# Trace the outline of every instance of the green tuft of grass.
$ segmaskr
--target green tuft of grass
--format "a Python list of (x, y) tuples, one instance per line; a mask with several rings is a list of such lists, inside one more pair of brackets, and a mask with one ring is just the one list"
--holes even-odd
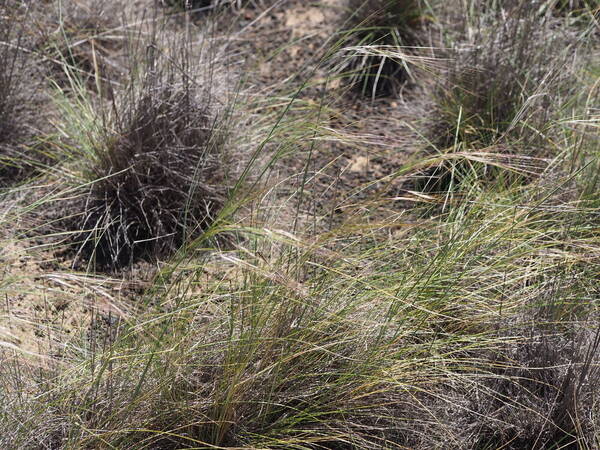
[[(0, 193), (0, 258), (9, 266), (0, 277), (0, 293), (7, 305), (0, 327), (0, 448), (237, 449), (391, 449), (596, 448), (600, 434), (600, 366), (598, 190), (598, 77), (596, 65), (527, 67), (509, 128), (480, 112), (463, 130), (463, 98), (449, 97), (448, 108), (460, 111), (449, 147), (432, 138), (426, 144), (441, 151), (437, 156), (416, 151), (404, 166), (398, 149), (419, 149), (429, 136), (417, 134), (422, 117), (373, 102), (368, 108), (340, 111), (323, 81), (310, 78), (298, 87), (299, 74), (278, 85), (275, 95), (264, 84), (231, 106), (225, 71), (212, 54), (200, 56), (188, 36), (201, 28), (186, 20), (183, 39), (167, 39), (151, 30), (149, 40), (130, 41), (132, 62), (124, 84), (89, 82), (64, 63), (68, 89), (55, 89), (62, 114), (56, 125), (62, 139), (51, 142), (64, 157), (42, 181)], [(138, 258), (162, 256), (154, 278), (139, 282), (141, 269), (108, 277), (100, 273), (56, 272), (54, 258), (28, 227), (29, 213), (51, 208), (54, 201), (77, 218), (69, 225), (79, 233), (81, 254), (113, 270)], [(482, 70), (471, 58), (480, 43), (483, 50), (504, 16), (508, 30), (557, 18), (519, 16), (520, 0), (486, 3), (491, 9), (470, 9), (462, 22), (442, 25), (452, 38), (460, 35), (470, 62), (463, 72)], [(34, 295), (51, 308), (70, 300), (85, 307), (91, 318), (63, 339), (48, 318), (27, 317), (18, 307)], [(441, 194), (403, 189), (412, 172), (437, 165), (452, 170)], [(230, 159), (243, 166), (242, 141), (232, 138), (239, 114), (258, 131), (249, 163), (227, 178)], [(48, 341), (48, 356), (18, 353), (18, 326), (31, 323)], [(547, 75), (548, 116), (540, 113), (536, 88), (526, 83), (539, 71)], [(359, 179), (352, 158), (364, 150), (370, 156), (364, 177)], [(421, 90), (428, 102), (439, 101), (439, 91)], [(498, 80), (481, 79), (481, 96)], [(320, 80), (325, 66), (306, 64)], [(594, 56), (593, 41), (576, 49)], [(42, 263), (25, 247), (29, 243), (42, 253)], [(382, 130), (393, 120), (409, 122), (405, 126)], [(565, 34), (580, 32), (562, 18)], [(521, 43), (524, 53), (546, 47)], [(240, 34), (224, 45), (230, 49), (242, 40)], [(531, 39), (554, 38), (532, 31)], [(499, 49), (508, 38), (497, 32)], [(508, 62), (517, 56), (506, 46)], [(215, 50), (222, 35), (209, 43)], [(523, 57), (526, 65), (539, 59)]]
[[(139, 319), (116, 326), (95, 347), (89, 343), (70, 356), (74, 363), (12, 414), (44, 413), (14, 434), (15, 442), (30, 442), (34, 436), (56, 441), (66, 448), (105, 445), (120, 448), (374, 448), (497, 447), (538, 441), (541, 448), (557, 444), (592, 443), (596, 425), (589, 413), (599, 381), (597, 351), (600, 342), (596, 321), (587, 319), (597, 312), (593, 275), (597, 268), (597, 240), (585, 217), (594, 213), (573, 203), (554, 207), (554, 193), (531, 191), (499, 194), (472, 191), (469, 201), (393, 237), (387, 234), (392, 223), (366, 227), (364, 235), (355, 231), (355, 239), (329, 233), (310, 243), (270, 229), (238, 229), (245, 237), (243, 246), (221, 253), (215, 261), (191, 259), (182, 271), (165, 272), (146, 296), (147, 307)], [(333, 239), (347, 239), (343, 252), (324, 251)], [(214, 264), (227, 274), (208, 280), (205, 274)]]
[[(478, 17), (478, 23), (473, 26), (466, 25), (467, 40), (455, 41), (452, 55), (455, 62), (450, 67), (446, 78), (439, 86), (437, 98), (439, 122), (435, 129), (442, 146), (447, 147), (459, 142), (485, 146), (494, 144), (507, 133), (512, 133), (511, 137), (518, 140), (528, 134), (532, 135), (546, 124), (549, 118), (546, 111), (549, 107), (553, 96), (559, 96), (561, 87), (560, 80), (569, 70), (565, 56), (574, 42), (565, 42), (559, 31), (552, 32), (550, 20), (536, 14), (537, 10), (531, 2), (521, 2), (510, 8), (501, 8)], [(562, 49), (558, 56), (555, 51), (556, 47)]]

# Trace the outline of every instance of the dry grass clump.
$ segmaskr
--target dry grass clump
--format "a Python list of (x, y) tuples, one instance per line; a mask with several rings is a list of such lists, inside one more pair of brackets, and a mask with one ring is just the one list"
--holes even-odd
[(39, 52), (45, 56), (50, 68), (50, 77), (63, 88), (69, 88), (68, 77), (64, 71), (75, 71), (90, 87), (95, 88), (99, 80), (110, 81), (119, 75), (122, 70), (116, 60), (119, 50), (126, 44), (125, 33), (121, 25), (121, 19), (124, 15), (123, 4), (117, 1), (102, 0), (98, 1), (78, 0), (63, 0), (59, 2), (37, 11), (38, 33), (36, 45)]
[[(587, 250), (580, 253), (573, 248), (566, 249), (558, 240), (559, 230), (553, 238), (550, 224), (564, 222), (573, 225), (571, 237), (581, 242), (593, 242), (593, 233), (579, 222), (592, 211), (578, 211), (574, 205), (563, 204), (550, 212), (526, 207), (527, 213), (519, 213), (510, 227), (510, 210), (491, 205), (496, 197), (492, 195), (480, 199), (491, 204), (472, 204), (449, 214), (448, 221), (457, 221), (450, 228), (455, 233), (442, 252), (461, 252), (458, 261), (451, 255), (447, 261), (457, 261), (459, 267), (438, 267), (438, 255), (429, 258), (434, 261), (426, 295), (441, 296), (447, 309), (438, 311), (449, 317), (449, 326), (439, 327), (444, 321), (431, 322), (440, 340), (451, 339), (453, 332), (464, 336), (470, 332), (466, 325), (482, 319), (475, 333), (487, 343), (480, 347), (464, 344), (455, 349), (456, 362), (462, 361), (464, 378), (458, 374), (448, 377), (442, 387), (426, 394), (422, 401), (438, 422), (447, 427), (446, 439), (452, 436), (457, 440), (449, 448), (594, 448), (599, 425), (595, 395), (600, 383), (597, 351), (600, 343), (593, 273), (599, 262), (597, 257), (588, 261)], [(488, 236), (482, 240), (468, 237), (476, 223), (483, 225)], [(488, 250), (492, 265), (475, 275), (483, 267), (473, 259), (484, 258)], [(550, 233), (540, 241), (527, 239), (542, 230)], [(495, 297), (496, 313), (489, 316), (485, 312)], [(563, 258), (575, 258), (573, 267), (566, 270)], [(415, 264), (428, 259), (428, 252), (421, 256), (413, 256)], [(469, 305), (460, 298), (467, 298), (476, 303), (481, 299), (479, 306)], [(434, 436), (440, 429), (431, 424), (427, 429)], [(530, 264), (536, 268), (526, 275), (522, 270)], [(417, 448), (431, 448), (431, 439)], [(465, 256), (473, 250), (480, 256)], [(517, 281), (521, 272), (527, 280)], [(438, 436), (438, 442), (444, 442), (444, 434)], [(486, 240), (494, 234), (498, 240)], [(452, 365), (443, 367), (451, 371)]]
[[(66, 448), (107, 445), (119, 448), (418, 448), (547, 448), (558, 442), (592, 443), (599, 426), (591, 412), (598, 379), (597, 307), (591, 276), (597, 271), (597, 240), (573, 209), (552, 215), (519, 198), (529, 207), (517, 212), (506, 196), (473, 196), (470, 209), (460, 207), (435, 219), (434, 224), (374, 243), (371, 233), (345, 247), (343, 253), (323, 256), (322, 247), (309, 248), (300, 240), (284, 245), (280, 255), (266, 252), (278, 240), (289, 242), (290, 234), (263, 229), (245, 230), (253, 245), (224, 253), (217, 263), (230, 275), (207, 280), (204, 262), (186, 264), (185, 273), (164, 273), (155, 290), (148, 293), (146, 313), (120, 329), (115, 342), (75, 356), (77, 364), (50, 381), (52, 387), (24, 402), (23, 411), (40, 410), (46, 422), (31, 420), (32, 428), (19, 430), (22, 441), (39, 436), (38, 426)], [(557, 239), (565, 222), (569, 223), (569, 237), (579, 245), (567, 248)], [(510, 234), (506, 225), (514, 220)]]
[[(598, 331), (591, 328), (568, 338), (558, 324), (547, 324), (547, 330), (527, 330), (526, 319), (510, 328), (510, 334), (487, 344), (488, 349), (465, 350), (456, 360), (457, 366), (464, 362), (462, 374), (460, 369), (440, 385), (423, 394), (419, 399), (431, 415), (431, 423), (422, 429), (423, 436), (416, 439), (411, 448), (475, 448), (490, 449), (507, 448), (511, 449), (532, 448), (536, 449), (555, 448), (594, 448), (598, 427), (596, 392), (600, 385), (597, 356), (593, 356), (598, 349)], [(523, 335), (519, 335), (518, 326), (522, 326)]]
[[(446, 74), (438, 83), (434, 93), (435, 106), (429, 131), (430, 142), (440, 153), (456, 155), (473, 151), (481, 153), (462, 164), (452, 157), (454, 163), (443, 162), (429, 171), (426, 182), (428, 190), (445, 190), (452, 184), (457, 184), (461, 178), (477, 176), (483, 179), (494, 179), (499, 175), (498, 167), (511, 167), (510, 171), (500, 170), (506, 178), (505, 182), (512, 183), (524, 177), (514, 175), (520, 172), (527, 174), (527, 178), (539, 171), (534, 160), (524, 158), (543, 158), (549, 156), (547, 139), (551, 121), (561, 101), (574, 87), (574, 50), (578, 43), (575, 33), (561, 28), (551, 16), (539, 14), (539, 6), (533, 2), (518, 0), (507, 5), (494, 3), (494, 8), (483, 9), (474, 19), (465, 13), (461, 28), (451, 40), (451, 62)], [(481, 2), (472, 2), (476, 7)], [(480, 151), (489, 152), (489, 157)]]
[(161, 4), (165, 6), (171, 6), (186, 10), (190, 10), (213, 11), (223, 7), (228, 6), (236, 8), (240, 8), (248, 4), (256, 6), (256, 1), (261, 4), (261, 0), (188, 0), (161, 0)]
[[(400, 57), (392, 55), (400, 47), (408, 47), (401, 51), (410, 53), (410, 47), (418, 46), (421, 42), (419, 31), (424, 21), (425, 7), (422, 0), (351, 0), (348, 6), (348, 15), (345, 25), (350, 28), (350, 41), (354, 46), (361, 47), (365, 50), (364, 54), (353, 55), (349, 68), (351, 72), (350, 81), (363, 95), (374, 96), (389, 95), (397, 91), (399, 86), (408, 79), (409, 75), (405, 65)], [(372, 49), (381, 51), (368, 51)]]
[(509, 348), (504, 361), (495, 356), (493, 363), (497, 368), (490, 376), (481, 380), (477, 395), (472, 396), (470, 406), (475, 414), (481, 414), (480, 418), (474, 420), (477, 425), (477, 445), (484, 448), (498, 448), (508, 445), (512, 448), (593, 448), (593, 437), (597, 426), (593, 418), (594, 394), (600, 386), (600, 379), (596, 362), (593, 356), (598, 350), (600, 333), (582, 333), (569, 338), (562, 333), (549, 334), (540, 330), (531, 332), (522, 342)]
[(98, 154), (98, 164), (91, 170), (99, 180), (93, 186), (90, 199), (86, 204), (85, 218), (81, 225), (82, 229), (94, 229), (99, 236), (86, 245), (96, 256), (96, 261), (101, 265), (122, 266), (147, 253), (164, 254), (174, 250), (183, 242), (186, 232), (193, 233), (212, 219), (223, 200), (222, 171), (223, 155), (217, 150), (219, 138), (206, 104), (200, 105), (191, 92), (163, 85), (143, 88), (153, 89), (140, 98), (116, 125), (118, 137), (114, 136)]
[[(17, 311), (2, 312), (13, 322), (0, 322), (0, 430), (0, 448), (236, 449), (497, 449), (596, 448), (600, 434), (600, 333), (598, 207), (598, 86), (596, 67), (575, 71), (551, 51), (563, 40), (551, 17), (531, 13), (531, 2), (485, 0), (491, 9), (473, 9), (456, 27), (446, 26), (455, 60), (435, 92), (437, 129), (428, 145), (440, 149), (440, 156), (414, 154), (399, 170), (395, 143), (421, 145), (413, 135), (393, 140), (370, 129), (376, 118), (356, 130), (330, 106), (327, 89), (315, 89), (323, 102), (315, 106), (312, 90), (290, 86), (267, 98), (268, 88), (229, 93), (218, 42), (230, 50), (234, 44), (220, 36), (199, 50), (196, 25), (186, 19), (185, 38), (169, 40), (145, 22), (139, 37), (151, 28), (148, 42), (134, 41), (125, 82), (89, 88), (80, 71), (65, 64), (66, 90), (55, 89), (61, 112), (55, 144), (65, 159), (47, 171), (45, 181), (11, 191), (11, 214), (0, 213), (0, 224), (10, 233), (13, 223), (28, 220), (31, 211), (61, 205), (71, 228), (50, 237), (76, 239), (80, 256), (90, 261), (86, 272), (55, 273), (53, 248), (32, 241), (48, 260), (39, 263), (27, 252), (21, 271), (34, 266), (38, 286), (4, 289), (13, 281), (0, 277), (0, 294), (14, 304), (35, 293), (53, 308), (72, 298), (89, 310), (90, 320), (59, 344), (41, 315), (39, 327), (53, 343), (50, 356), (27, 360), (14, 349), (10, 325), (29, 320)], [(410, 172), (435, 165), (450, 174), (442, 195), (394, 191)], [(380, 166), (355, 182), (335, 160), (377, 144), (390, 149), (390, 157), (376, 152), (369, 163)], [(177, 257), (159, 264), (152, 281), (128, 282), (139, 273), (101, 275), (94, 268), (117, 270), (141, 258), (167, 258), (177, 250)], [(553, 155), (531, 183), (501, 182), (506, 172), (537, 168), (534, 155)], [(331, 220), (321, 203), (338, 193), (338, 182), (351, 190), (338, 218)], [(258, 130), (231, 148), (239, 113)], [(238, 148), (261, 135), (247, 164)], [(411, 121), (403, 112), (392, 120), (406, 120), (416, 136), (423, 116)], [(237, 236), (223, 249), (218, 235)], [(577, 72), (579, 87), (571, 88), (570, 73)], [(230, 105), (229, 94), (248, 102)], [(386, 108), (379, 119), (387, 125)], [(351, 115), (362, 121), (358, 108)]]
[(480, 18), (474, 29), (465, 30), (467, 40), (454, 43), (454, 63), (450, 68), (446, 78), (440, 85), (437, 94), (437, 122), (434, 133), (443, 147), (453, 145), (455, 141), (482, 146), (492, 145), (509, 133), (511, 138), (518, 139), (534, 134), (533, 128), (538, 130), (547, 123), (552, 98), (561, 94), (557, 90), (561, 88), (558, 78), (568, 72), (565, 58), (555, 52), (558, 47), (564, 55), (566, 44), (559, 31), (552, 32), (548, 18), (536, 14), (537, 10), (533, 3), (521, 1), (517, 5), (507, 9), (500, 8), (486, 16)]
[(26, 84), (32, 82), (25, 79), (24, 69), (26, 62), (26, 54), (20, 50), (24, 36), (24, 28), (23, 21), (27, 19), (24, 6), (8, 0), (0, 0), (0, 185), (6, 181), (14, 181), (14, 177), (23, 173), (27, 160), (22, 140), (28, 134), (25, 113), (27, 103), (30, 99), (31, 88)]
[[(80, 117), (66, 135), (73, 139), (84, 161), (82, 182), (91, 183), (77, 227), (84, 231), (81, 252), (88, 258), (92, 258), (99, 268), (119, 268), (140, 258), (167, 255), (175, 250), (189, 237), (197, 235), (215, 216), (224, 199), (227, 188), (224, 183), (228, 158), (224, 147), (227, 136), (225, 116), (218, 117), (217, 107), (223, 109), (224, 96), (219, 98), (212, 79), (214, 61), (202, 58), (203, 67), (192, 63), (193, 53), (188, 43), (180, 41), (166, 43), (155, 40), (147, 47), (144, 61), (132, 63), (129, 85), (114, 94), (111, 110), (97, 105), (82, 93), (79, 108), (72, 109), (71, 102), (64, 107), (67, 114)], [(175, 49), (170, 52), (163, 44)]]

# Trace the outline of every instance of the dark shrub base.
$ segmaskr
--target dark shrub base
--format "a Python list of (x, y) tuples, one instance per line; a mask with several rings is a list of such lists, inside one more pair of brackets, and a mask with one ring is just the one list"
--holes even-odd
[(213, 218), (223, 201), (223, 188), (218, 186), (222, 178), (222, 161), (214, 154), (222, 142), (206, 109), (200, 107), (192, 96), (192, 91), (167, 87), (155, 88), (145, 87), (144, 94), (118, 124), (118, 133), (106, 137), (97, 151), (100, 160), (92, 172), (96, 180), (91, 189), (80, 228), (86, 231), (86, 238), (82, 248), (84, 255), (95, 260), (97, 267), (118, 268), (131, 263), (136, 259), (167, 254), (177, 249), (184, 241), (186, 236), (195, 234)]

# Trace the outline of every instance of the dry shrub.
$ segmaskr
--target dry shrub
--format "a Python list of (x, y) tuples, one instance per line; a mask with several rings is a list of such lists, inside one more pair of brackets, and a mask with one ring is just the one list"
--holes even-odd
[[(420, 45), (419, 31), (424, 19), (424, 6), (421, 0), (351, 0), (348, 8), (349, 16), (345, 24), (351, 28), (351, 43), (356, 46), (381, 46), (392, 51), (400, 47), (409, 47), (402, 50), (411, 53), (409, 48)], [(359, 91), (366, 95), (390, 95), (397, 91), (398, 87), (408, 79), (408, 73), (404, 65), (397, 58), (368, 54), (364, 56), (354, 56), (351, 66), (352, 75), (350, 79)]]
[[(224, 199), (225, 189), (223, 182), (227, 158), (224, 152), (225, 132), (223, 122), (217, 119), (210, 78), (200, 81), (195, 75), (198, 68), (190, 66), (191, 51), (186, 43), (178, 42), (170, 47), (179, 49), (175, 54), (167, 55), (159, 51), (156, 43), (149, 45), (140, 80), (133, 80), (126, 92), (118, 93), (122, 100), (115, 102), (112, 117), (106, 120), (101, 133), (93, 143), (93, 157), (87, 170), (87, 179), (94, 181), (85, 205), (85, 213), (79, 225), (81, 230), (93, 230), (86, 237), (82, 250), (89, 257), (93, 256), (98, 267), (118, 268), (141, 258), (168, 254), (177, 249), (189, 235), (194, 236), (213, 219)], [(131, 76), (140, 69), (136, 67)]]

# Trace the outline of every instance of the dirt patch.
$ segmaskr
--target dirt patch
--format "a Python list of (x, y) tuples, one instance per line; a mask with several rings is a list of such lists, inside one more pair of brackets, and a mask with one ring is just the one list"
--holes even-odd
[(0, 256), (4, 269), (0, 279), (0, 291), (2, 303), (0, 307), (0, 346), (17, 350), (29, 355), (50, 355), (54, 357), (60, 357), (71, 343), (81, 343), (82, 334), (88, 335), (93, 324), (100, 318), (110, 316), (114, 320), (129, 320), (137, 308), (136, 303), (131, 301), (132, 296), (138, 295), (145, 285), (142, 277), (148, 278), (149, 274), (148, 269), (137, 271), (138, 280), (126, 279), (99, 277), (71, 271), (57, 260), (52, 252), (30, 250), (25, 242), (5, 241)]

